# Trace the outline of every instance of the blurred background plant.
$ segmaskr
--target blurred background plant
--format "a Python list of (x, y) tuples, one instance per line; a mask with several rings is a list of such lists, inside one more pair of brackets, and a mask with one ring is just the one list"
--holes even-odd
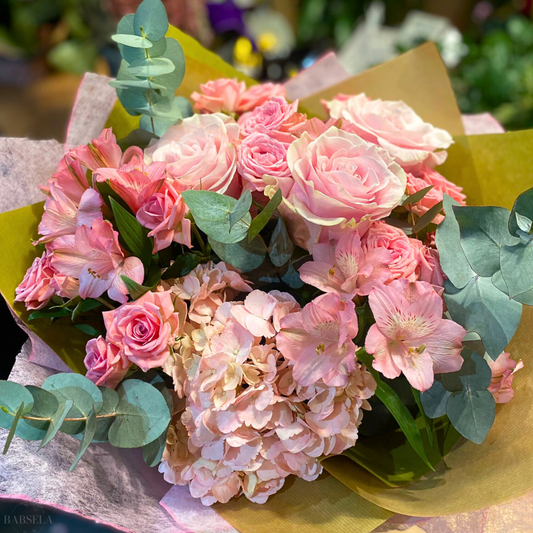
[[(259, 79), (283, 81), (314, 62), (329, 50), (335, 50), (343, 67), (351, 75), (387, 60), (427, 40), (436, 42), (449, 69), (461, 110), (466, 113), (491, 112), (508, 129), (533, 128), (533, 23), (531, 19), (531, 0), (324, 0), (164, 0), (171, 22), (193, 36), (241, 70)], [(63, 138), (66, 121), (82, 74), (87, 71), (114, 76), (121, 58), (110, 36), (121, 16), (135, 10), (141, 0), (0, 0), (0, 135)]]

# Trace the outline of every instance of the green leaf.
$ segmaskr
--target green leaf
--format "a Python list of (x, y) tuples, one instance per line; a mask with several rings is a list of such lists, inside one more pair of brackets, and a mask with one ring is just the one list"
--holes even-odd
[(170, 59), (162, 57), (157, 58), (146, 58), (135, 61), (128, 66), (127, 69), (129, 73), (135, 76), (143, 78), (148, 78), (170, 73), (174, 71), (176, 67)]
[[(42, 384), (42, 388), (50, 392), (55, 395), (60, 403), (70, 399), (73, 403), (73, 408), (69, 414), (69, 418), (87, 418), (94, 404), (98, 412), (102, 408), (103, 402), (102, 394), (96, 385), (86, 378), (78, 374), (60, 373), (48, 377)], [(73, 435), (80, 433), (83, 429), (85, 421), (67, 421), (61, 429), (64, 432)]]
[(404, 206), (405, 206), (416, 203), (423, 199), (430, 190), (433, 189), (433, 185), (431, 185), (418, 191), (409, 196), (399, 205)]
[(519, 230), (529, 233), (531, 229), (531, 222), (533, 219), (533, 188), (531, 188), (519, 195), (514, 204), (512, 210), (509, 220), (508, 228), (510, 235), (518, 235)]
[(189, 101), (185, 98), (181, 96), (176, 96), (174, 99), (174, 104), (180, 111), (182, 118), (186, 118), (191, 117), (194, 113), (191, 105)]
[(206, 234), (210, 237), (219, 242), (227, 244), (240, 242), (246, 236), (251, 221), (251, 217), (249, 213), (244, 216), (243, 219), (236, 222), (230, 232), (230, 227), (229, 216), (236, 204), (238, 200), (228, 196), (209, 191), (203, 191), (190, 190), (182, 192), (182, 196), (185, 202), (188, 206), (198, 227)]
[(276, 267), (280, 267), (286, 264), (292, 256), (294, 250), (294, 246), (289, 236), (284, 222), (281, 216), (280, 216), (272, 235), (269, 246), (269, 256), (271, 261)]
[(194, 254), (184, 254), (177, 257), (176, 259), (168, 269), (161, 276), (163, 280), (178, 278), (185, 276), (193, 270), (200, 263), (201, 259), (198, 255)]
[(252, 202), (252, 198), (251, 191), (248, 189), (244, 191), (235, 205), (232, 209), (229, 215), (229, 219), (230, 231), (233, 226), (245, 216), (249, 212)]
[(121, 34), (111, 35), (112, 40), (120, 44), (128, 46), (133, 48), (144, 49), (150, 49), (153, 45), (151, 41), (145, 38), (135, 35)]
[(447, 405), (447, 414), (454, 427), (466, 438), (477, 444), (481, 444), (484, 440), (490, 429), (494, 421), (495, 415), (495, 401), (491, 393), (487, 390), (478, 391), (468, 389), (457, 393), (453, 393), (449, 399)]
[(136, 300), (152, 289), (143, 285), (139, 284), (125, 275), (121, 275), (121, 278), (124, 282), (133, 300)]
[(173, 97), (176, 90), (181, 84), (185, 75), (186, 65), (184, 53), (180, 43), (175, 39), (166, 37), (166, 50), (163, 56), (174, 64), (175, 69), (170, 73), (163, 75), (157, 76), (157, 83), (165, 87), (170, 95)]
[(74, 327), (79, 330), (88, 335), (91, 337), (97, 337), (103, 333), (101, 330), (99, 330), (88, 324), (74, 324)]
[(522, 312), (522, 305), (510, 299), (493, 285), (490, 278), (476, 276), (472, 278), (468, 284), (461, 289), (457, 289), (447, 280), (444, 285), (445, 289), (444, 298), (452, 319), (463, 326), (468, 331), (474, 331), (479, 334), (486, 350), (493, 359), (497, 358), (511, 340), (519, 325)]
[[(25, 387), (31, 394), (34, 400), (33, 408), (26, 414), (29, 416), (46, 418), (50, 419), (57, 411), (59, 407), (59, 402), (56, 397), (51, 393), (38, 387), (29, 385)], [(19, 423), (17, 430), (17, 436), (25, 440), (30, 440), (35, 441), (43, 439), (49, 426), (49, 420), (40, 421), (36, 420), (22, 419)]]
[(66, 308), (59, 309), (54, 309), (34, 311), (29, 315), (28, 320), (32, 320), (46, 318), (57, 318), (66, 316), (70, 316), (72, 311)]
[(500, 256), (501, 266), (501, 273), (507, 287), (510, 298), (515, 299), (533, 289), (533, 239), (525, 244), (521, 243), (515, 246), (506, 246), (502, 247)]
[[(146, 464), (150, 467), (155, 467), (160, 463), (163, 452), (166, 446), (166, 441), (168, 430), (168, 426), (159, 437), (150, 443), (149, 443), (143, 447), (143, 457)], [(157, 382), (153, 384), (162, 394), (166, 401), (170, 416), (172, 416), (174, 406), (172, 398), (164, 382)]]
[(431, 470), (435, 470), (427, 457), (420, 432), (410, 412), (393, 389), (387, 384), (382, 381), (379, 374), (372, 366), (372, 356), (367, 353), (364, 349), (360, 349), (357, 353), (357, 357), (367, 368), (373, 376), (376, 381), (376, 396), (384, 403), (398, 423), (410, 444), (415, 451)]
[(123, 151), (132, 146), (137, 146), (143, 149), (147, 147), (151, 140), (156, 139), (157, 131), (155, 136), (151, 129), (142, 128), (142, 127), (132, 131), (125, 137), (117, 141), (118, 144)]
[(429, 416), (425, 412), (423, 405), (421, 401), (421, 395), (420, 391), (412, 387), (411, 388), (412, 393), (421, 415), (424, 421), (426, 431), (430, 445), (433, 446), (433, 437), (432, 424)]
[(19, 407), (23, 402), (25, 406), (25, 414), (33, 409), (34, 401), (32, 394), (24, 386), (12, 381), (0, 380), (0, 426), (7, 429), (10, 428), (13, 422), (13, 418)]
[(84, 454), (92, 441), (96, 431), (96, 414), (94, 405), (88, 416), (85, 424), (85, 428), (81, 442), (77, 453), (73, 463), (70, 468), (70, 472), (73, 471)]
[(499, 207), (460, 207), (454, 206), (453, 210), (460, 229), (461, 245), (468, 262), (474, 271), (480, 276), (489, 277), (500, 269), (500, 250), (502, 246), (515, 244), (519, 241), (508, 233), (509, 213), (507, 209)]
[(44, 437), (39, 447), (40, 450), (42, 448), (47, 444), (53, 439), (63, 424), (64, 420), (67, 416), (73, 406), (73, 400), (68, 400), (65, 402), (60, 402), (57, 412), (52, 416), (48, 428)]
[(142, 35), (151, 41), (156, 41), (164, 37), (168, 29), (169, 24), (165, 8), (160, 0), (144, 0), (138, 7), (134, 16), (134, 30), (137, 35)]
[(8, 451), (11, 443), (14, 437), (17, 427), (19, 421), (21, 416), (25, 409), (24, 402), (22, 402), (16, 412), (9, 432), (7, 437), (3, 451), (3, 454), (6, 454)]
[(101, 416), (115, 413), (119, 402), (119, 398), (116, 391), (107, 387), (101, 386), (99, 388), (103, 398), (103, 403), (102, 407), (98, 413), (99, 417), (96, 421), (96, 427), (95, 434), (93, 437), (93, 442), (98, 443), (108, 442), (108, 431), (115, 419), (114, 417), (103, 417)]
[(257, 238), (251, 242), (245, 237), (241, 242), (229, 244), (220, 243), (210, 237), (208, 239), (213, 250), (221, 260), (239, 269), (243, 272), (248, 272), (257, 268), (264, 262), (266, 255), (265, 245)]
[[(504, 294), (509, 295), (509, 290), (506, 283), (500, 270), (492, 276), (491, 280), (494, 286), (504, 293)], [(517, 295), (512, 299), (525, 305), (533, 306), (533, 289), (525, 292)]]
[(164, 90), (165, 86), (157, 83), (153, 81), (145, 79), (137, 79), (133, 80), (127, 79), (120, 79), (118, 78), (109, 82), (109, 85), (115, 88), (120, 89), (128, 89), (144, 91), (147, 90)]
[(117, 390), (119, 401), (116, 411), (118, 415), (109, 430), (109, 441), (113, 446), (121, 448), (132, 448), (145, 446), (159, 437), (163, 432), (170, 422), (169, 410), (164, 397), (158, 390), (151, 385), (140, 380), (129, 379), (122, 382)]
[(419, 218), (413, 228), (413, 233), (419, 232), (425, 228), (432, 223), (434, 219), (441, 211), (443, 207), (443, 202), (441, 201), (436, 204)]
[(138, 222), (136, 218), (122, 207), (111, 197), (110, 202), (119, 232), (130, 252), (142, 261), (147, 269), (151, 262), (153, 245), (152, 241), (147, 235), (148, 231)]
[(145, 114), (141, 116), (139, 124), (141, 131), (145, 131), (148, 133), (152, 134), (153, 138), (161, 137), (175, 121), (173, 120), (166, 120), (161, 118), (153, 117)]
[(260, 232), (267, 224), (281, 202), (283, 198), (282, 196), (281, 189), (278, 189), (267, 205), (264, 208), (254, 219), (251, 223), (248, 233), (248, 238), (250, 242), (254, 240)]
[(446, 414), (446, 406), (448, 399), (451, 395), (451, 393), (445, 389), (442, 383), (438, 377), (436, 377), (431, 388), (427, 390), (420, 395), (421, 403), (423, 407), (425, 414), (432, 419), (440, 418)]
[(448, 195), (444, 195), (443, 203), (446, 217), (439, 225), (436, 232), (436, 245), (439, 252), (440, 263), (444, 272), (454, 286), (459, 289), (465, 287), (473, 277), (474, 273), (463, 252), (460, 241), (460, 230), (452, 206), (459, 204)]

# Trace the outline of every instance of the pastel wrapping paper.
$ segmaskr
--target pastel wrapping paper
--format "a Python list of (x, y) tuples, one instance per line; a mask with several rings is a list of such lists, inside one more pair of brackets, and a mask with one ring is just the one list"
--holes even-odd
[[(516, 399), (501, 409), (495, 427), (488, 439), (498, 450), (498, 454), (491, 453), (491, 447), (462, 446), (446, 459), (452, 471), (440, 472), (404, 489), (384, 489), (353, 463), (349, 465), (357, 469), (357, 481), (346, 481), (345, 469), (327, 460), (324, 465), (357, 492), (379, 505), (408, 514), (426, 515), (452, 513), (474, 507), (478, 508), (525, 493), (533, 488), (532, 472), (533, 448), (524, 438), (531, 427), (527, 406), (531, 399), (533, 377), (525, 371), (518, 374), (515, 381)], [(391, 514), (350, 491), (330, 476), (314, 483), (296, 482), (261, 507), (239, 500), (229, 505), (215, 507), (218, 512), (241, 531), (299, 532), (304, 528), (308, 531), (344, 531), (367, 533), (383, 522)], [(398, 59), (344, 82), (335, 88), (306, 99), (304, 105), (308, 109), (321, 110), (320, 99), (331, 97), (340, 90), (349, 93), (364, 91), (371, 96), (392, 99), (404, 99), (425, 119), (456, 134), (462, 134), (463, 127), (445, 72), (432, 45), (426, 45)], [(509, 135), (460, 138), (450, 155), (445, 172), (447, 177), (465, 186), (472, 203), (494, 198), (493, 203), (508, 205), (508, 201), (529, 186), (526, 170), (531, 167), (521, 157), (531, 158), (527, 150), (530, 132), (517, 134), (508, 142)], [(218, 73), (202, 68), (202, 55), (209, 54), (193, 47), (187, 56), (188, 66), (187, 87), (213, 77), (233, 75), (227, 66)], [(531, 314), (527, 312), (520, 331), (511, 348), (513, 356), (531, 364), (531, 354), (527, 355), (527, 329), (532, 320)], [(131, 117), (125, 122), (121, 122), (124, 114), (117, 105), (110, 118), (110, 122), (120, 123), (126, 134), (132, 123)], [(437, 519), (418, 523), (416, 527), (428, 532), (442, 530), (430, 528), (453, 523)], [(490, 179), (491, 187), (489, 191), (481, 187), (479, 176)], [(501, 183), (511, 172), (514, 180), (510, 186)], [(178, 517), (181, 511), (167, 502), (167, 508)], [(22, 255), (28, 265), (30, 257), (27, 248)], [(505, 433), (496, 439), (496, 427)], [(465, 463), (466, 475), (461, 474), (460, 466)], [(58, 489), (65, 489), (58, 477)], [(38, 208), (33, 208), (37, 220)], [(467, 515), (464, 524), (472, 518)], [(500, 155), (495, 149), (504, 150)], [(395, 523), (393, 527), (404, 527)]]

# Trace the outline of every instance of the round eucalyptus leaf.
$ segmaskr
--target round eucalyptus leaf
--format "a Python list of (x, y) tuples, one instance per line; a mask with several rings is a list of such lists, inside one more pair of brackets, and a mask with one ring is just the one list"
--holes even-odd
[(170, 412), (164, 397), (154, 386), (140, 380), (129, 379), (122, 382), (117, 390), (119, 401), (116, 411), (118, 415), (109, 430), (109, 441), (113, 446), (121, 448), (132, 448), (141, 447), (154, 441), (163, 433), (170, 422)]
[(129, 73), (140, 78), (148, 78), (171, 73), (175, 70), (175, 66), (172, 61), (166, 58), (146, 58), (132, 62), (127, 68)]
[(237, 243), (229, 244), (221, 243), (209, 237), (208, 240), (213, 250), (221, 260), (228, 263), (244, 272), (248, 272), (257, 268), (264, 262), (266, 255), (266, 249), (262, 242), (257, 238), (250, 243), (246, 237), (241, 241)]
[(118, 395), (116, 391), (107, 387), (98, 387), (103, 397), (103, 403), (102, 407), (98, 413), (99, 419), (97, 416), (95, 434), (92, 441), (97, 443), (108, 442), (108, 431), (115, 419), (114, 417), (104, 417), (102, 416), (115, 413), (119, 400)]
[(151, 40), (158, 40), (164, 37), (168, 29), (169, 25), (168, 19), (164, 5), (160, 0), (144, 0), (138, 7), (134, 16), (134, 30), (137, 35), (143, 35)]
[(111, 37), (114, 41), (118, 43), (129, 47), (141, 49), (150, 49), (153, 45), (151, 41), (145, 38), (136, 35), (120, 34), (116, 34)]
[(137, 91), (142, 91), (160, 89), (164, 89), (165, 87), (154, 82), (146, 79), (138, 79), (132, 80), (128, 79), (124, 80), (118, 79), (117, 80), (109, 82), (109, 85), (115, 88), (120, 89), (129, 89)]
[[(10, 381), (0, 380), (0, 427), (8, 429), (11, 427), (15, 415), (21, 404), (24, 403), (24, 408), (22, 414), (26, 414), (33, 408), (34, 402), (32, 394), (23, 386), (17, 383)], [(6, 410), (10, 413), (4, 411)]]
[[(58, 399), (51, 393), (39, 387), (28, 385), (27, 389), (33, 397), (34, 401), (33, 409), (26, 415), (35, 417), (50, 418), (58, 411), (59, 405)], [(46, 433), (49, 425), (49, 421), (41, 421), (21, 419), (18, 424), (16, 433), (18, 437), (28, 440), (42, 440)]]

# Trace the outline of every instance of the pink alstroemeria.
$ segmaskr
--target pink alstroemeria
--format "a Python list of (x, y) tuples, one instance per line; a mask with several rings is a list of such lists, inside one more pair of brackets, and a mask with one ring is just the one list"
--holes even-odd
[(462, 341), (466, 333), (463, 327), (451, 320), (443, 319), (443, 301), (430, 284), (425, 282), (411, 282), (402, 278), (393, 281), (388, 285), (377, 285), (369, 295), (369, 304), (376, 321), (367, 334), (365, 347), (368, 352), (374, 355), (373, 367), (388, 378), (397, 378), (402, 372), (413, 387), (421, 391), (429, 390), (434, 380), (434, 374), (458, 371), (464, 362), (461, 357)]
[(47, 195), (50, 191), (52, 184), (58, 189), (62, 191), (68, 198), (76, 203), (81, 202), (81, 197), (85, 191), (89, 186), (86, 173), (80, 162), (72, 157), (69, 153), (63, 157), (59, 163), (56, 171), (48, 181), (47, 186), (40, 187)]
[(300, 386), (308, 386), (321, 379), (329, 386), (344, 386), (347, 382), (348, 374), (355, 369), (355, 355), (356, 347), (352, 340), (358, 333), (358, 323), (354, 304), (351, 300), (346, 301), (337, 294), (329, 293), (315, 299), (298, 312), (290, 313), (280, 320), (281, 329), (276, 338), (277, 347), (284, 357), (294, 363), (293, 374), (294, 379)]
[(492, 378), (488, 389), (494, 397), (496, 403), (506, 403), (512, 400), (514, 396), (514, 392), (512, 386), (515, 372), (516, 372), (524, 367), (522, 360), (517, 362), (510, 358), (509, 352), (502, 352), (496, 360), (488, 359), (487, 361), (492, 373)]
[(385, 248), (369, 248), (366, 252), (362, 249), (360, 236), (357, 231), (345, 231), (338, 242), (333, 241), (313, 245), (313, 260), (303, 264), (299, 269), (300, 277), (304, 282), (314, 286), (325, 292), (331, 292), (348, 295), (351, 299), (356, 295), (368, 295), (376, 284), (388, 281), (390, 274), (388, 266), (392, 259), (392, 253)]
[(148, 165), (144, 163), (144, 155), (142, 150), (137, 147), (130, 147), (125, 151), (120, 168), (98, 168), (94, 174), (94, 178), (99, 182), (103, 182), (108, 181), (111, 187), (128, 205), (132, 209), (135, 214), (142, 205), (148, 201), (150, 197), (158, 191), (162, 185), (166, 177), (166, 164), (163, 162), (154, 162)]
[(111, 299), (124, 303), (127, 301), (128, 289), (120, 276), (124, 275), (138, 283), (143, 283), (144, 271), (142, 263), (137, 257), (125, 257), (118, 241), (118, 232), (114, 232), (110, 222), (96, 219), (91, 228), (84, 225), (80, 226), (74, 235), (68, 235), (57, 238), (52, 244), (52, 266), (61, 274), (80, 279), (79, 295), (82, 299), (99, 297), (106, 291)]
[(117, 168), (120, 164), (122, 155), (122, 151), (116, 141), (116, 138), (112, 131), (111, 127), (103, 130), (99, 136), (86, 145), (82, 145), (78, 147), (74, 148), (69, 151), (69, 155), (83, 164), (84, 166), (93, 171), (99, 168), (104, 167)]

